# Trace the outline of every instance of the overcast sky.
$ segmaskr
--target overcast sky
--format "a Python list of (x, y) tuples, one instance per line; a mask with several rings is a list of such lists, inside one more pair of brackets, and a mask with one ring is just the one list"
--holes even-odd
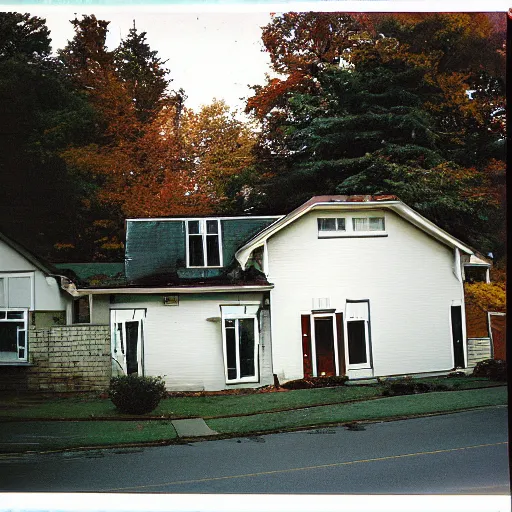
[(261, 28), (270, 21), (270, 14), (261, 12), (241, 13), (202, 12), (194, 13), (145, 12), (135, 7), (128, 12), (120, 9), (108, 11), (80, 6), (75, 6), (65, 10), (49, 10), (42, 7), (26, 7), (31, 14), (45, 17), (51, 33), (53, 51), (63, 48), (74, 33), (70, 20), (74, 18), (74, 14), (95, 14), (98, 18), (110, 21), (107, 47), (113, 50), (127, 34), (134, 21), (139, 32), (147, 31), (147, 41), (152, 49), (157, 51), (161, 58), (168, 61), (166, 65), (170, 72), (172, 89), (184, 88), (187, 97), (186, 106), (196, 109), (201, 105), (210, 103), (213, 98), (224, 99), (230, 107), (243, 109), (245, 103), (239, 99), (251, 95), (248, 85), (263, 84), (265, 73), (270, 71), (268, 67), (269, 57), (262, 51)]

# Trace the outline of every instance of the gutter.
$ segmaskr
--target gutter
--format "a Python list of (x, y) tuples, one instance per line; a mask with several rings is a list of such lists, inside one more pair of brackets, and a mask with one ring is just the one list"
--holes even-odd
[(125, 294), (143, 295), (152, 294), (181, 294), (214, 293), (259, 292), (272, 290), (275, 286), (271, 284), (267, 285), (253, 285), (211, 286), (185, 287), (136, 287), (132, 288), (128, 287), (110, 288), (82, 288), (78, 289), (73, 293), (68, 290), (74, 296), (94, 295)]

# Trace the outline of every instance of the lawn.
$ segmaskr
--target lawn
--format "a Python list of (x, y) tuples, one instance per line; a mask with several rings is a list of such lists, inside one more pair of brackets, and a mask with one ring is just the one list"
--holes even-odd
[(461, 410), (473, 407), (507, 404), (507, 390), (505, 386), (492, 388), (446, 392), (436, 392), (423, 394), (384, 398), (370, 401), (326, 406), (269, 414), (263, 414), (241, 417), (212, 419), (207, 421), (208, 426), (220, 433), (244, 433), (279, 430), (314, 425), (376, 419)]
[[(332, 388), (309, 389), (269, 393), (261, 393), (237, 395), (189, 396), (164, 399), (151, 416), (175, 418), (194, 417), (212, 418), (236, 415), (252, 414), (269, 411), (275, 411), (327, 404), (339, 404), (355, 400), (364, 400), (380, 396), (383, 389), (381, 385), (362, 386), (348, 385)], [(25, 419), (35, 418), (44, 419), (72, 419), (123, 418), (124, 415), (117, 411), (110, 400), (93, 397), (69, 397), (65, 398), (50, 398), (40, 402), (23, 405), (23, 401), (3, 402), (4, 407), (0, 407), (0, 418)], [(458, 390), (495, 386), (494, 382), (485, 379), (469, 378), (446, 378), (420, 379), (424, 382), (443, 383)]]
[(104, 421), (100, 422), (78, 421), (54, 422), (45, 421), (29, 422), (18, 421), (2, 423), (0, 431), (0, 453), (11, 453), (29, 451), (47, 451), (84, 446), (88, 447), (142, 443), (171, 440), (177, 437), (175, 429), (169, 420), (159, 420), (157, 421)]

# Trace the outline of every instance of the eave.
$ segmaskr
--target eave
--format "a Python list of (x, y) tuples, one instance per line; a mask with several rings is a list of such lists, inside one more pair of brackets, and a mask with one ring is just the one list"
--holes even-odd
[(223, 293), (260, 292), (269, 291), (273, 289), (274, 285), (269, 284), (265, 285), (241, 285), (197, 286), (159, 287), (129, 287), (107, 288), (77, 288), (73, 295), (77, 296), (90, 295), (110, 295), (115, 294), (124, 295), (128, 294), (132, 295), (168, 294), (200, 294)]

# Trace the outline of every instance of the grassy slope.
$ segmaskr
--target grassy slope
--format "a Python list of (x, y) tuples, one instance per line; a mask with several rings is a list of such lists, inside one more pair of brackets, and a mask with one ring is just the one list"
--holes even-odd
[(454, 411), (471, 407), (490, 405), (501, 405), (507, 403), (507, 387), (502, 387), (463, 391), (441, 392), (386, 398), (364, 402), (312, 408), (271, 414), (264, 414), (235, 418), (223, 418), (208, 420), (207, 424), (213, 429), (221, 433), (240, 433), (291, 428), (312, 425), (373, 419), (448, 411)]

